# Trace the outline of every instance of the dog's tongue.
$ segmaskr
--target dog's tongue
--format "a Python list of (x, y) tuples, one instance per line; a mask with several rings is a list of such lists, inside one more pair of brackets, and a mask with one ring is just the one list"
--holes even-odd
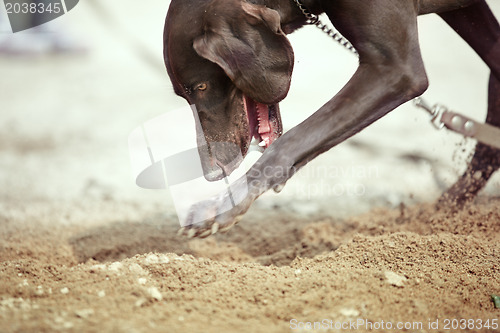
[(269, 105), (257, 102), (246, 96), (244, 96), (244, 106), (248, 116), (250, 131), (250, 137), (254, 137), (261, 142), (259, 146), (266, 148), (270, 146), (282, 133), (281, 117), (280, 116), (278, 103)]

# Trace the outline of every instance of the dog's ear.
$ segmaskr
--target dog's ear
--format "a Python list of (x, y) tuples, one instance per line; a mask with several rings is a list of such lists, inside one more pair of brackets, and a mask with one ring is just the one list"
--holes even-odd
[(242, 2), (241, 5), (244, 12), (248, 15), (247, 18), (248, 22), (253, 25), (257, 25), (262, 21), (269, 29), (277, 34), (281, 34), (282, 33), (279, 15), (277, 11), (268, 8), (264, 6), (260, 6), (251, 4), (250, 3)]
[(198, 55), (219, 65), (238, 88), (251, 98), (261, 103), (272, 104), (280, 101), (287, 95), (290, 85), (294, 61), (293, 52), (291, 45), (280, 27), (280, 18), (277, 12), (264, 6), (253, 5), (242, 1), (240, 15), (230, 17), (210, 16), (214, 20), (219, 20), (203, 35), (194, 40), (193, 46)]

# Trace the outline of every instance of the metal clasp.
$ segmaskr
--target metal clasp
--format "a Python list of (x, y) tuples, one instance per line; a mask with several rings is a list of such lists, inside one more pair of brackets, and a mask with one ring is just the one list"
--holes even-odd
[(422, 98), (418, 97), (413, 100), (414, 105), (426, 111), (430, 114), (431, 118), (431, 123), (436, 129), (440, 130), (445, 127), (445, 124), (442, 122), (441, 117), (443, 113), (444, 112), (448, 111), (447, 107), (439, 104), (435, 104), (434, 106), (430, 107), (428, 103)]

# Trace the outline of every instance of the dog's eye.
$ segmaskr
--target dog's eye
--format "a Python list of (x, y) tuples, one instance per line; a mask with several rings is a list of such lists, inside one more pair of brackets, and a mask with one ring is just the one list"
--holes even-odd
[(205, 83), (201, 83), (195, 87), (197, 88), (195, 89), (202, 91), (206, 90), (207, 88), (207, 84)]

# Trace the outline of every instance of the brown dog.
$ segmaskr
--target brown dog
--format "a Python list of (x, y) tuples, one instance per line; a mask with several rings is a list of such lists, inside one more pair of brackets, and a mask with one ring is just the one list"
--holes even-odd
[[(265, 149), (262, 156), (246, 175), (232, 186), (233, 195), (243, 197), (241, 203), (228, 211), (222, 212), (221, 207), (227, 206), (232, 198), (224, 194), (192, 207), (189, 220), (204, 222), (190, 224), (185, 232), (190, 236), (206, 236), (220, 229), (224, 230), (232, 226), (258, 196), (272, 188), (278, 191), (295, 172), (315, 157), (350, 137), (403, 103), (421, 94), (427, 89), (428, 83), (420, 53), (417, 32), (417, 15), (437, 12), (478, 54), (491, 70), (487, 122), (500, 127), (500, 26), (484, 0), (377, 0), (363, 1), (341, 0), (303, 0), (303, 5), (315, 14), (326, 13), (337, 28), (355, 47), (359, 55), (359, 68), (341, 91), (309, 118), (283, 135), (278, 104), (288, 93), (293, 66), (293, 51), (286, 35), (306, 24), (306, 19), (293, 0), (172, 0), (166, 20), (164, 36), (164, 56), (167, 69), (176, 93), (195, 105), (201, 126), (198, 130), (200, 145), (199, 151), (207, 180), (216, 180), (233, 171), (247, 152), (252, 139), (256, 138)], [(473, 197), (500, 166), (500, 151), (479, 144), (467, 171), (447, 193), (446, 197), (461, 203)], [(211, 145), (223, 142), (227, 145)]]

